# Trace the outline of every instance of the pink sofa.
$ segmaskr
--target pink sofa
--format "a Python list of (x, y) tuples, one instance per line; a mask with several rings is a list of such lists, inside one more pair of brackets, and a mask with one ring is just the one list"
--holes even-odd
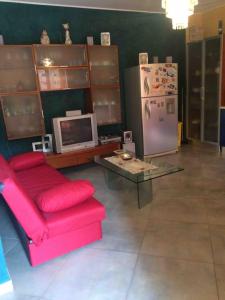
[[(44, 155), (38, 152), (31, 152), (15, 156), (7, 162), (0, 154), (0, 191), (16, 219), (22, 229), (22, 236), (29, 258), (31, 265), (35, 266), (53, 258), (100, 239), (102, 238), (101, 222), (105, 217), (105, 209), (103, 205), (93, 197), (94, 190), (92, 184), (85, 180), (80, 180), (72, 182), (47, 164)], [(64, 188), (72, 186), (69, 191)]]

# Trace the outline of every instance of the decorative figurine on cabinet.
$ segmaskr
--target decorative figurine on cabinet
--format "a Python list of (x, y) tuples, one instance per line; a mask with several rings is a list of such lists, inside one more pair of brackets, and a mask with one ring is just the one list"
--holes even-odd
[(46, 30), (43, 30), (41, 35), (41, 39), (40, 40), (41, 44), (46, 45), (50, 44), (50, 40), (48, 34)]
[(65, 31), (65, 44), (67, 45), (71, 45), (72, 43), (72, 41), (70, 37), (69, 27), (69, 23), (64, 23), (66, 24), (62, 24), (63, 27)]

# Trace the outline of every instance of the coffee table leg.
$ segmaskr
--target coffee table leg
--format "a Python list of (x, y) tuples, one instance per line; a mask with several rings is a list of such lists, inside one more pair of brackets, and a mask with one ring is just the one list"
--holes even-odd
[(104, 175), (107, 186), (111, 189), (113, 190), (117, 189), (116, 190), (123, 188), (123, 178), (117, 174), (116, 174), (113, 172), (107, 169), (104, 169)]
[[(136, 185), (138, 205), (139, 209), (143, 207), (152, 201), (152, 180), (151, 180), (139, 183), (132, 183)], [(114, 190), (123, 190), (126, 185), (127, 179), (126, 179), (115, 173), (107, 169), (104, 169), (104, 173), (107, 186), (111, 189)]]
[(152, 201), (152, 180), (148, 180), (150, 181), (140, 182), (142, 183), (137, 183), (137, 191), (138, 203), (138, 207), (141, 208)]

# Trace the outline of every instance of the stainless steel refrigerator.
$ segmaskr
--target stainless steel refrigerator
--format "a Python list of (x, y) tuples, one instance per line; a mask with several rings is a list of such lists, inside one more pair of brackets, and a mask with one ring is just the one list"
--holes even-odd
[(164, 63), (166, 64), (155, 64), (141, 65), (127, 69), (125, 72), (125, 85), (126, 107), (126, 113), (127, 129), (132, 130), (135, 143), (136, 143), (136, 154), (141, 157), (162, 155), (168, 153), (177, 151), (178, 109), (178, 88), (177, 79), (178, 75), (177, 68), (177, 64)]

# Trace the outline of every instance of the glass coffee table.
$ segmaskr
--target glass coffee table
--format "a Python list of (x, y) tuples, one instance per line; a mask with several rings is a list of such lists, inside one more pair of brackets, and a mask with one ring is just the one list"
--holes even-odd
[(138, 205), (139, 208), (141, 208), (152, 201), (152, 180), (160, 177), (178, 172), (183, 170), (183, 168), (165, 162), (158, 159), (150, 158), (146, 158), (143, 160), (133, 158), (129, 160), (123, 160), (118, 155), (112, 156), (112, 155), (107, 157), (95, 156), (95, 163), (103, 167), (104, 169), (108, 184), (113, 181), (117, 177), (122, 177), (134, 183), (136, 186)]

